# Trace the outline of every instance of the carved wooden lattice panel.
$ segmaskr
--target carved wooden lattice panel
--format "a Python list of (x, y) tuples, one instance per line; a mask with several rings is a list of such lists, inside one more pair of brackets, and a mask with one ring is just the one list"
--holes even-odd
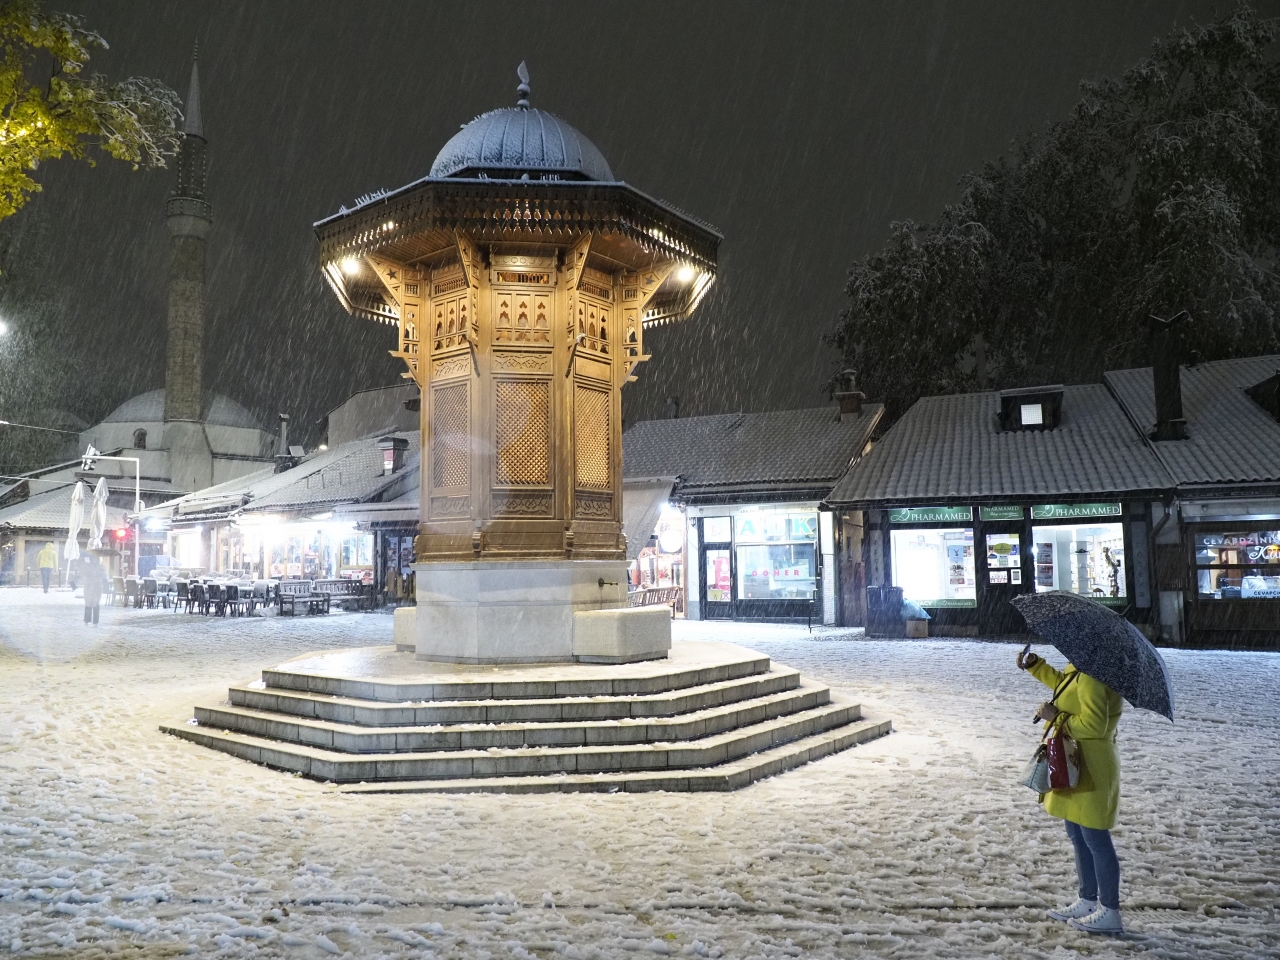
[(433, 392), (433, 436), (432, 443), (433, 483), (436, 488), (467, 486), (469, 475), (468, 386), (465, 382), (436, 388)]
[(579, 385), (575, 388), (575, 414), (574, 427), (576, 484), (579, 488), (598, 489), (610, 489), (610, 450), (609, 393)]
[(545, 381), (499, 381), (495, 386), (495, 445), (497, 452), (494, 483), (498, 485), (544, 485), (549, 483), (549, 383)]

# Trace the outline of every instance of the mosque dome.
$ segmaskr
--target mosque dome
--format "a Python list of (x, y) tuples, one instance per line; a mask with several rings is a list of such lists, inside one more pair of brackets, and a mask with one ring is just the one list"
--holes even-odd
[[(165, 390), (161, 388), (138, 395), (127, 400), (104, 418), (103, 423), (160, 423), (164, 421)], [(246, 408), (224, 395), (214, 394), (207, 400), (203, 422), (208, 425), (233, 427), (263, 431), (262, 425)]]
[(433, 162), (430, 172), (432, 178), (487, 176), (500, 179), (521, 179), (524, 175), (557, 174), (562, 179), (614, 182), (614, 175), (599, 149), (580, 132), (563, 120), (548, 112), (530, 107), (527, 99), (529, 92), (527, 70), (522, 62), (519, 74), (522, 82), (518, 89), (521, 98), (516, 106), (489, 111), (468, 123), (446, 143)]

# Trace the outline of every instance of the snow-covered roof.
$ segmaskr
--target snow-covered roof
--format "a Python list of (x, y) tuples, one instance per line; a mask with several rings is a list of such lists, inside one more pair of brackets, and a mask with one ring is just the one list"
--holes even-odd
[(1038, 502), (1054, 502), (1057, 497), (1097, 497), (1112, 500), (1124, 495), (1148, 494), (1168, 488), (1168, 474), (1103, 384), (1086, 384), (1063, 387), (1060, 425), (1048, 430), (1001, 430), (998, 423), (999, 395), (993, 391), (920, 398), (867, 454), (849, 469), (827, 499), (832, 504), (934, 504), (961, 501), (1037, 498)]
[[(1180, 382), (1188, 435), (1184, 440), (1155, 442), (1154, 447), (1179, 486), (1202, 484), (1273, 483), (1280, 481), (1280, 424), (1244, 391), (1276, 374), (1280, 367), (1280, 354), (1208, 362), (1180, 367)], [(1151, 429), (1157, 420), (1151, 367), (1106, 372), (1106, 381), (1137, 424), (1144, 429)]]
[(792, 494), (804, 498), (824, 498), (852, 461), (862, 453), (883, 413), (882, 404), (864, 404), (860, 414), (837, 417), (835, 405), (826, 407), (642, 421), (628, 428), (623, 437), (623, 479), (679, 476), (673, 495), (680, 500), (694, 503), (737, 498), (759, 498)]
[(614, 176), (609, 165), (597, 147), (581, 133), (565, 121), (548, 112), (534, 108), (511, 107), (489, 111), (468, 123), (446, 143), (433, 162), (430, 177), (473, 176), (480, 172), (507, 172), (511, 171), (554, 172), (579, 176), (592, 181), (613, 182)]
[[(23, 501), (0, 509), (0, 525), (9, 524), (16, 528), (23, 529), (60, 530), (64, 535), (67, 529), (74, 483), (48, 491), (35, 494)], [(123, 526), (126, 522), (126, 511), (107, 505), (107, 527)], [(92, 488), (86, 484), (84, 507), (85, 528), (87, 529), (92, 502)]]
[(401, 470), (389, 476), (382, 473), (383, 456), (378, 437), (361, 439), (310, 454), (293, 468), (277, 473), (272, 467), (176, 498), (146, 511), (148, 515), (191, 521), (214, 519), (241, 513), (284, 513), (315, 510), (371, 500), (417, 473), (419, 433), (413, 432), (390, 434), (408, 440), (408, 445)]
[[(165, 389), (160, 388), (130, 398), (110, 413), (102, 423), (162, 423), (164, 419)], [(203, 422), (209, 425), (234, 427), (264, 431), (263, 425), (245, 408), (224, 395), (214, 394), (209, 400)]]

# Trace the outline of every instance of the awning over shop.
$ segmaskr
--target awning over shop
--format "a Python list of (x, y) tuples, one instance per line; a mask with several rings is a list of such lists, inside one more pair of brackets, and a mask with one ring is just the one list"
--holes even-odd
[(668, 500), (678, 477), (666, 477), (628, 478), (623, 482), (623, 531), (627, 540), (627, 561), (635, 560), (654, 532), (664, 503)]

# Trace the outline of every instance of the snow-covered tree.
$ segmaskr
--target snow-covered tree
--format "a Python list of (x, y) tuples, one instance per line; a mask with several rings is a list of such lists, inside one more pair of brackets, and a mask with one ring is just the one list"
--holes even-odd
[(36, 0), (9, 0), (0, 5), (0, 220), (21, 208), (32, 193), (42, 189), (32, 174), (42, 162), (65, 157), (94, 161), (91, 148), (138, 166), (164, 167), (165, 156), (175, 153), (179, 137), (180, 100), (172, 90), (156, 80), (136, 77), (113, 83), (101, 75), (83, 73), (92, 47), (107, 48), (104, 38), (85, 28), (79, 16), (43, 11)]
[(1184, 330), (1188, 356), (1205, 359), (1280, 351), (1280, 79), (1275, 48), (1278, 21), (1261, 19), (1244, 4), (1211, 24), (1175, 30), (1120, 78), (1082, 84), (1083, 98), (1067, 118), (1016, 145), (1012, 154), (965, 178), (962, 197), (932, 224), (895, 223), (886, 249), (853, 265), (847, 289), (851, 302), (832, 341), (861, 376), (860, 388), (898, 414), (919, 396), (996, 385), (1097, 380), (1105, 369), (1150, 363), (1144, 318), (1189, 310), (1193, 321)]

